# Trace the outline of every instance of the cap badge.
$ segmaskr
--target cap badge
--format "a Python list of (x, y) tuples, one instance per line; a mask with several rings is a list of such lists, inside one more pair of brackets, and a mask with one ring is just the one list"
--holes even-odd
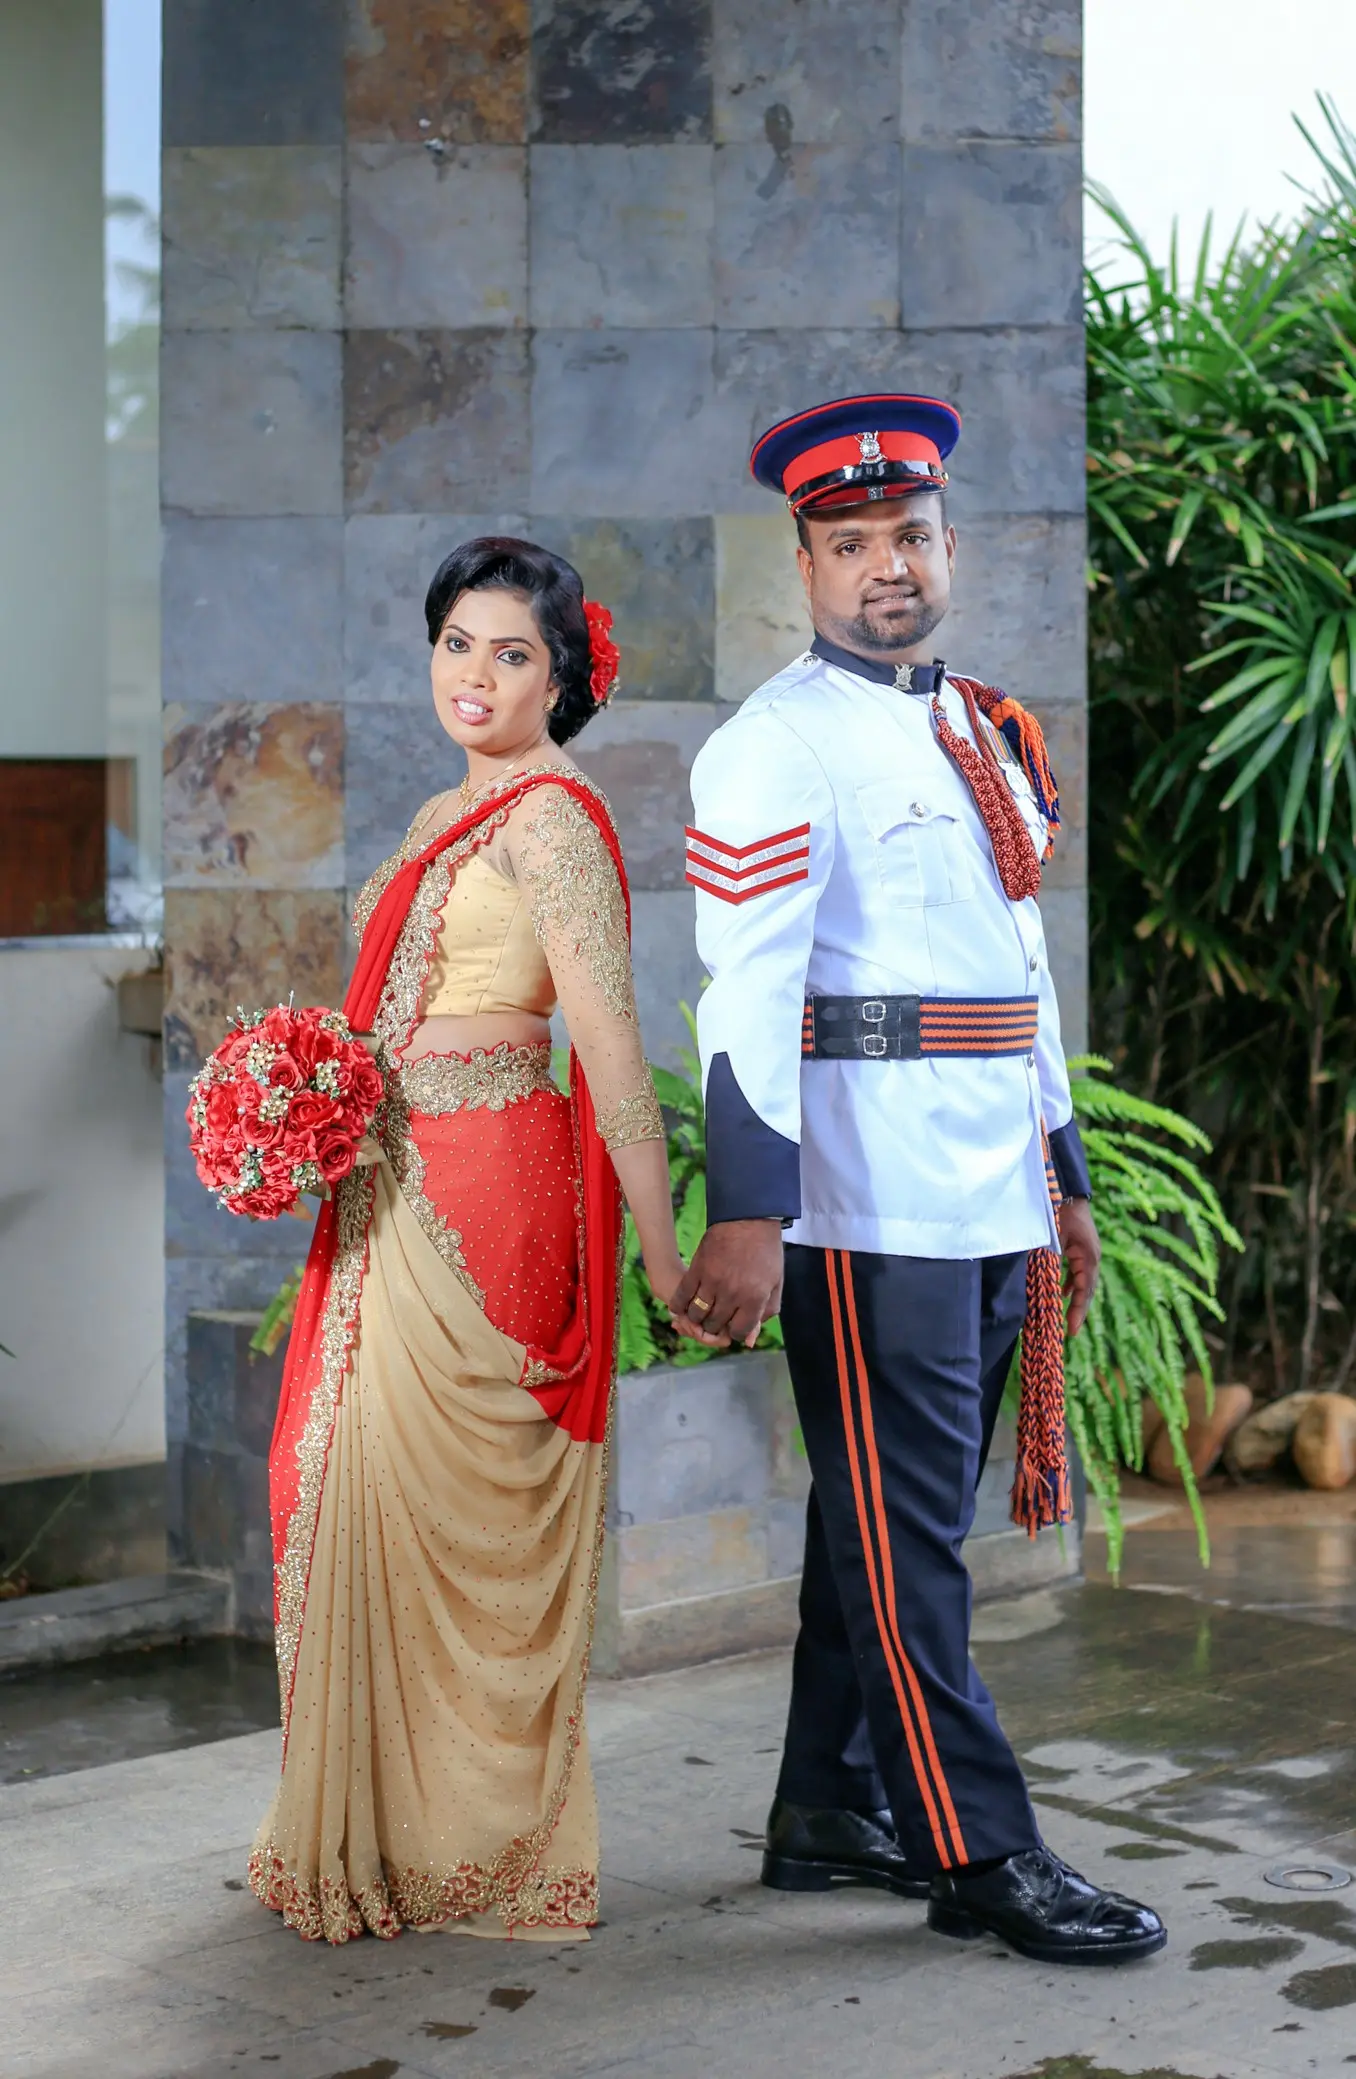
[(894, 682), (895, 689), (907, 692), (912, 692), (915, 666), (910, 663), (904, 663), (897, 666)]
[(883, 459), (878, 433), (869, 432), (857, 434), (860, 453), (860, 462), (865, 463), (875, 463)]

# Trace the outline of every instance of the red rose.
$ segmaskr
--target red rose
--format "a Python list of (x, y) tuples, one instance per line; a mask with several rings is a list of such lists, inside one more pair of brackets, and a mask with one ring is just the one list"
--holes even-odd
[(315, 1160), (325, 1181), (333, 1184), (349, 1173), (355, 1163), (356, 1143), (350, 1135), (331, 1127), (317, 1136)]
[(230, 1085), (214, 1084), (206, 1096), (206, 1117), (204, 1129), (207, 1134), (215, 1138), (228, 1133), (236, 1121), (237, 1109), (237, 1100), (235, 1088)]
[(352, 1103), (359, 1107), (367, 1119), (371, 1117), (381, 1100), (384, 1089), (383, 1079), (375, 1063), (365, 1051), (352, 1065), (347, 1095)]
[(279, 1056), (269, 1071), (269, 1082), (273, 1087), (291, 1090), (300, 1090), (306, 1081), (306, 1076), (292, 1054), (288, 1052)]
[(334, 1123), (341, 1113), (341, 1106), (337, 1100), (318, 1091), (304, 1090), (291, 1100), (289, 1111), (289, 1128), (298, 1135), (313, 1134)]
[(279, 1006), (267, 1013), (262, 1022), (255, 1030), (255, 1037), (285, 1049), (290, 1045), (295, 1027), (294, 1015), (284, 1006)]

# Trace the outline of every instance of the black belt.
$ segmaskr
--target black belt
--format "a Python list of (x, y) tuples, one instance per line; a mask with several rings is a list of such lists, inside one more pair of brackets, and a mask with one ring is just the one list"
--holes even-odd
[(1012, 1056), (1032, 1054), (1038, 1026), (1038, 998), (1029, 996), (994, 999), (952, 999), (911, 995), (875, 997), (813, 995), (805, 999), (802, 1033), (802, 1058), (812, 1059), (913, 1060), (937, 1056)]

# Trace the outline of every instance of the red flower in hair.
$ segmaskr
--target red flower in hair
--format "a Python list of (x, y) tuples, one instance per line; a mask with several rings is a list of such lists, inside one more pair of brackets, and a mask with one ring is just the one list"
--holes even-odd
[(592, 665), (590, 685), (595, 705), (605, 705), (616, 689), (620, 654), (618, 647), (611, 639), (613, 616), (605, 606), (585, 600), (584, 609), (589, 631), (590, 656)]

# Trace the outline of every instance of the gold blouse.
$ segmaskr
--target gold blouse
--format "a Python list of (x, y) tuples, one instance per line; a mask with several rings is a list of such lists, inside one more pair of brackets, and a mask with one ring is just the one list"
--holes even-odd
[(554, 981), (520, 886), (488, 863), (483, 852), (473, 853), (458, 867), (441, 912), (439, 933), (420, 1004), (420, 1018), (520, 1011), (549, 1020), (557, 1004)]
[[(663, 1122), (644, 1052), (636, 1011), (623, 891), (611, 855), (588, 811), (566, 790), (547, 786), (531, 792), (510, 811), (483, 845), (468, 851), (460, 840), (426, 869), (402, 937), (432, 928), (423, 967), (416, 944), (396, 947), (378, 1026), (391, 1043), (404, 1046), (413, 1023), (435, 1015), (466, 1016), (516, 1010), (547, 1018), (559, 1003), (593, 1100), (601, 1134), (610, 1149), (664, 1136)], [(441, 795), (421, 809), (399, 853), (379, 869), (358, 899), (354, 925), (361, 933), (383, 888), (404, 860), (417, 856), (435, 834)], [(423, 981), (417, 997), (395, 978), (417, 969)]]

